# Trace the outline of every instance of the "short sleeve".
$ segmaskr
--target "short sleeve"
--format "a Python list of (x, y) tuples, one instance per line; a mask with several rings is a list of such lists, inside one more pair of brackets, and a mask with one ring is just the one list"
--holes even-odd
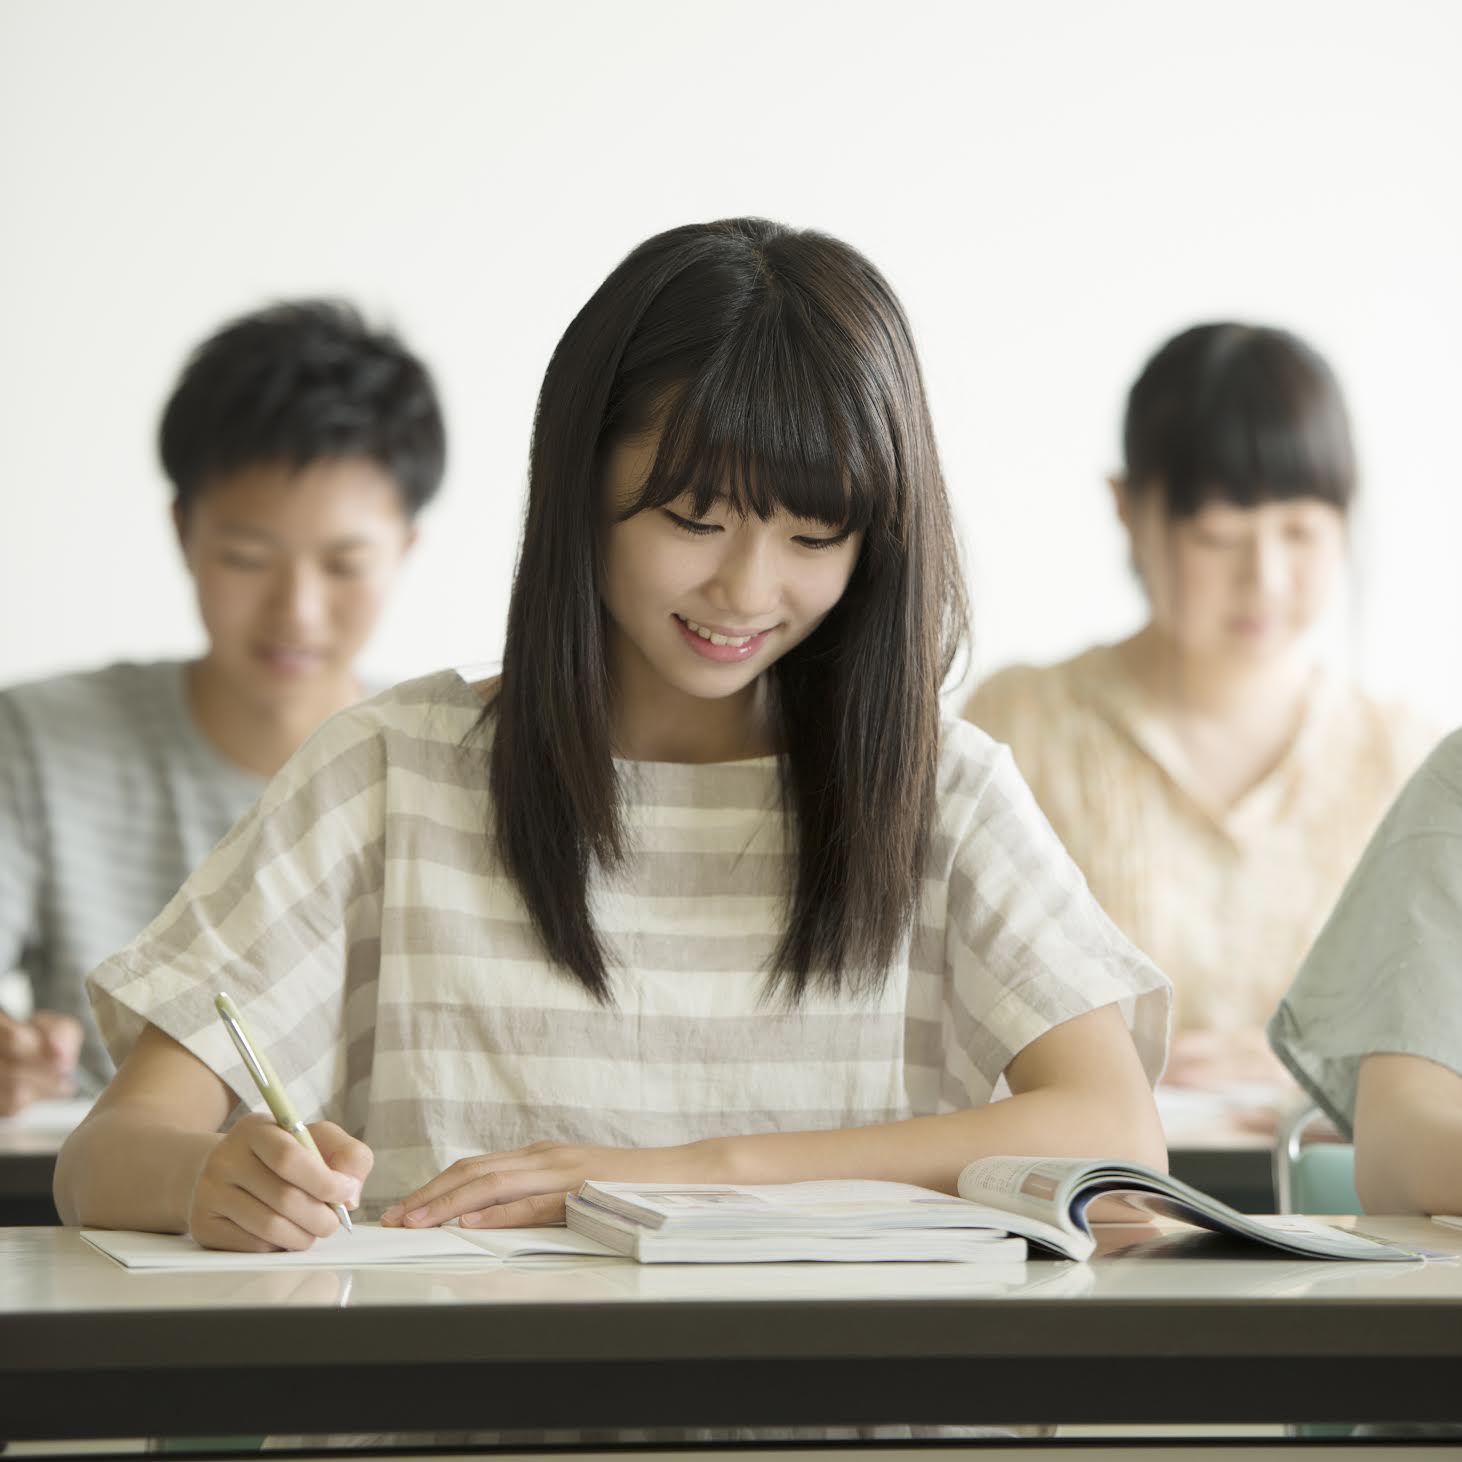
[(346, 1081), (346, 1019), (353, 949), (378, 949), (384, 839), (385, 739), (369, 704), (343, 712), (325, 724), (272, 781), (259, 801), (193, 874), (152, 924), (88, 977), (88, 989), (102, 1037), (119, 1065), (147, 1023), (154, 1025), (186, 1047), (252, 1106), (258, 1097), (215, 1012), (214, 999), (221, 990), (232, 997), (307, 1121), (324, 1114), (339, 1120)]
[[(954, 857), (948, 892), (946, 1070), (972, 1105), (988, 1099), (1008, 1063), (1031, 1042), (1066, 1020), (1107, 1005), (1117, 1004), (1131, 1033), (1148, 1080), (1157, 1083), (1166, 1061), (1172, 987), (1164, 975), (1120, 933), (1092, 896), (1082, 876), (1040, 810), (1005, 749), (987, 746), (978, 753), (989, 767), (973, 795)], [(964, 727), (967, 742), (981, 733)]]
[(1462, 1074), (1462, 911), (1462, 731), (1444, 740), (1413, 776), (1379, 826), (1268, 1027), (1269, 1042), (1289, 1070), (1346, 1133), (1351, 1132), (1360, 1063), (1366, 1055), (1379, 1052), (1419, 1055)]
[[(45, 837), (33, 755), (23, 722), (10, 697), (0, 694), (0, 973), (9, 973), (20, 968), (23, 952), (40, 940), (40, 908), (44, 875)], [(45, 1005), (46, 991), (36, 991), (37, 1005)]]

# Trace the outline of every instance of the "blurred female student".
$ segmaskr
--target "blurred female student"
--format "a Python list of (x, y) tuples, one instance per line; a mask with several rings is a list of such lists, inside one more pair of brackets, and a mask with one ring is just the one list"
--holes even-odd
[(1355, 1145), (1357, 1189), (1368, 1212), (1462, 1214), (1462, 909), (1462, 734), (1459, 730), (1442, 742), (1417, 772), (1379, 828), (1268, 1029), (1274, 1050)]
[(426, 367), (393, 336), (370, 328), (351, 307), (330, 301), (279, 304), (227, 323), (194, 351), (162, 414), (159, 453), (173, 488), (172, 517), (208, 641), (197, 660), (119, 664), (0, 691), (0, 972), (18, 969), (28, 977), (36, 1010), (27, 1023), (0, 1014), (0, 1113), (11, 1113), (38, 1099), (98, 1091), (113, 1071), (82, 994), (85, 975), (150, 922), (313, 729), (364, 694), (354, 668), (415, 535), (414, 518), (439, 487), (445, 431)]
[[(879, 272), (838, 240), (746, 219), (672, 229), (635, 248), (583, 307), (553, 354), (537, 405), (527, 513), (499, 683), (471, 685), (452, 672), (414, 681), (328, 722), (149, 930), (92, 977), (98, 1018), (122, 1068), (57, 1164), (56, 1199), (70, 1222), (190, 1232), (212, 1247), (301, 1249), (335, 1228), (331, 1199), (407, 1224), (549, 1222), (584, 1178), (767, 1182), (845, 1176), (897, 1179), (951, 1190), (963, 1164), (983, 1153), (1108, 1153), (1164, 1162), (1150, 1086), (1164, 1059), (1168, 985), (1105, 919), (1001, 750), (971, 726), (941, 723), (939, 692), (965, 619), (956, 548), (916, 356), (903, 311)], [(212, 1010), (217, 989), (232, 992), (313, 1126), (328, 1168), (261, 1116), (227, 1125), (250, 1086)], [(1014, 1095), (986, 1105), (1002, 1074)]]
[(1316, 631), (1336, 600), (1344, 568), (1356, 470), (1347, 415), (1336, 377), (1314, 349), (1282, 330), (1223, 323), (1193, 327), (1166, 343), (1149, 361), (1129, 393), (1124, 430), (1125, 471), (1110, 484), (1150, 612), (1147, 623), (1127, 641), (1094, 647), (1057, 666), (1007, 668), (975, 691), (965, 715), (1011, 749), (1036, 798), (1113, 920), (1171, 977), (1176, 991), (1171, 1081), (1208, 1088), (1284, 1082), (1261, 1031), (1385, 808), (1432, 742), (1430, 730), (1406, 710), (1374, 700), (1322, 662)]

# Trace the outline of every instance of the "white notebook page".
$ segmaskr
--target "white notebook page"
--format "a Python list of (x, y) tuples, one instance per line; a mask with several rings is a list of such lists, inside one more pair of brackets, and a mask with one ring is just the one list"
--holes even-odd
[(82, 1239), (129, 1269), (166, 1270), (268, 1269), (302, 1267), (355, 1267), (368, 1265), (446, 1261), (489, 1264), (515, 1258), (619, 1257), (602, 1245), (560, 1227), (488, 1230), (470, 1233), (454, 1227), (421, 1229), (385, 1228), (358, 1222), (352, 1234), (340, 1231), (328, 1238), (318, 1240), (307, 1250), (255, 1254), (201, 1248), (190, 1236), (111, 1230), (82, 1229)]

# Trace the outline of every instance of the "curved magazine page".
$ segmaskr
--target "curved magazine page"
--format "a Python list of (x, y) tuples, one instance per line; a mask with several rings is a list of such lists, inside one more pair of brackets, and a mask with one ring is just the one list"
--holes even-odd
[[(1260, 1218), (1244, 1214), (1177, 1179), (1140, 1164), (1115, 1161), (1053, 1158), (1000, 1157), (975, 1160), (959, 1175), (960, 1196), (1007, 1213), (1007, 1228), (1079, 1258), (1088, 1257), (1095, 1245), (1085, 1213), (1096, 1197), (1115, 1196), (1142, 1212), (1245, 1238), (1287, 1252), (1309, 1258), (1403, 1262), (1430, 1256), (1361, 1236), (1297, 1214)], [(1055, 1232), (1060, 1242), (1041, 1238), (1026, 1223), (1038, 1223)]]

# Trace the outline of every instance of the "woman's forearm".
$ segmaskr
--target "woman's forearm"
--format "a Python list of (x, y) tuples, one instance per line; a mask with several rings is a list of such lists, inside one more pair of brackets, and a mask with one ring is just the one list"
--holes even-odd
[(1406, 1214), (1456, 1213), (1462, 1210), (1462, 1113), (1422, 1112), (1411, 1122), (1392, 1130), (1390, 1141), (1368, 1141), (1357, 1146), (1356, 1187), (1367, 1213)]
[(1047, 1029), (1014, 1057), (1004, 1073), (1014, 1095), (970, 1110), (846, 1130), (762, 1135), (726, 1139), (726, 1148), (713, 1154), (735, 1183), (771, 1183), (814, 1179), (858, 1177), (902, 1181), (953, 1193), (959, 1173), (969, 1162), (984, 1156), (1063, 1156), (1133, 1160), (1166, 1170), (1166, 1147), (1153, 1098), (1134, 1045), (1115, 1006), (1106, 1005)]
[(998, 1155), (1104, 1157), (1137, 1161), (1166, 1171), (1166, 1148), (1149, 1098), (1126, 1111), (1117, 1103), (1094, 1101), (1090, 1093), (1044, 1088), (974, 1109), (853, 1129), (753, 1135), (710, 1140), (706, 1171), (722, 1174), (721, 1182), (770, 1183), (853, 1177), (905, 1182), (953, 1193), (961, 1169), (976, 1158)]
[(206, 1159), (222, 1137), (219, 1133), (181, 1129), (160, 1120), (152, 1113), (118, 1106), (96, 1111), (69, 1136), (58, 1157), (52, 1192), (63, 1223), (95, 1227), (185, 1233), (194, 1185)]
[(1462, 1076), (1425, 1058), (1387, 1053), (1366, 1057), (1361, 1066), (1355, 1114), (1356, 1186), (1366, 1211), (1376, 1213), (1462, 1213)]

